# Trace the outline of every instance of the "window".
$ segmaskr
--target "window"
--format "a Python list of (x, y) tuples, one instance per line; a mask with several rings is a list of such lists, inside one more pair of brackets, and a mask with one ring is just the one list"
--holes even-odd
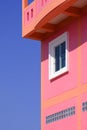
[(49, 79), (55, 78), (55, 77), (60, 75), (66, 72), (67, 70), (68, 72), (68, 53), (67, 55), (68, 51), (68, 43), (67, 36), (68, 38), (67, 34), (68, 35), (66, 31), (65, 33), (64, 33), (60, 36), (55, 39), (49, 43)]

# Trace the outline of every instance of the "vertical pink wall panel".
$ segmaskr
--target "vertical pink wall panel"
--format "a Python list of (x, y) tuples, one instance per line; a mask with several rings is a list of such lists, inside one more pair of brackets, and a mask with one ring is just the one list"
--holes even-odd
[(82, 26), (81, 24), (82, 28), (82, 34), (81, 32), (82, 37), (81, 40), (82, 38), (82, 43), (81, 48), (82, 54), (81, 52), (82, 57), (80, 58), (82, 58), (81, 67), (82, 71), (81, 69), (82, 83), (83, 84), (87, 83), (87, 14), (85, 14), (84, 16), (83, 14), (82, 21)]

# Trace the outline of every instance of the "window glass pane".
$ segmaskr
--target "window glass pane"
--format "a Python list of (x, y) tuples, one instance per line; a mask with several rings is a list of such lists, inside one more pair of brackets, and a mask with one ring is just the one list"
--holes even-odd
[(58, 71), (60, 68), (60, 47), (59, 44), (56, 48), (55, 46), (55, 71)]
[(64, 42), (60, 45), (61, 47), (61, 52), (60, 50), (61, 54), (61, 68), (65, 67), (65, 60), (66, 56), (65, 51), (66, 46), (65, 48), (65, 42)]

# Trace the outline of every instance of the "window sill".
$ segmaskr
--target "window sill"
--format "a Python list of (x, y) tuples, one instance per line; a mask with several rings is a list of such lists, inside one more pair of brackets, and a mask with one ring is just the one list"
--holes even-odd
[(69, 72), (68, 68), (66, 67), (64, 67), (64, 68), (52, 74), (52, 76), (50, 73), (49, 80), (51, 80), (55, 78), (59, 77), (68, 72)]

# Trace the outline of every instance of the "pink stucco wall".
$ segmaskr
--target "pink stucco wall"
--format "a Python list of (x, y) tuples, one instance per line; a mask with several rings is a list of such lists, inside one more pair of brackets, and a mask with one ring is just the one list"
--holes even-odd
[(64, 129), (71, 130), (77, 130), (77, 109), (75, 110), (76, 112), (76, 114), (72, 116), (59, 120), (49, 124), (46, 124), (45, 121), (46, 120), (45, 117), (48, 115), (55, 113), (59, 111), (61, 111), (65, 109), (69, 108), (73, 106), (78, 107), (76, 106), (77, 102), (77, 98), (73, 98), (73, 99), (66, 101), (63, 103), (58, 104), (47, 109), (46, 109), (44, 113), (46, 113), (44, 115), (44, 120), (43, 118), (44, 122), (44, 128), (42, 129), (47, 130), (58, 130), (56, 129), (62, 130), (66, 130)]
[[(78, 77), (78, 54), (77, 49), (80, 48), (81, 48), (81, 59), (80, 57), (81, 63), (81, 67), (80, 65), (81, 71), (81, 84), (86, 84), (87, 82), (87, 55), (86, 57), (87, 51), (87, 20), (87, 13), (83, 15), (81, 19), (81, 36), (80, 41), (81, 39), (81, 46), (78, 46), (79, 42), (78, 31), (78, 20), (76, 20), (69, 25), (65, 28), (59, 32), (54, 36), (47, 40), (43, 42), (42, 47), (42, 66), (41, 66), (44, 71), (43, 77), (44, 87), (44, 99), (48, 99), (51, 98), (68, 90), (73, 89), (76, 87), (77, 87)], [(48, 44), (49, 42), (63, 33), (65, 32), (68, 32), (69, 36), (69, 64), (69, 72), (63, 75), (52, 80), (49, 80), (49, 74), (48, 70), (49, 70), (48, 52), (49, 48), (48, 49)]]
[[(87, 82), (87, 40), (87, 13), (83, 14), (85, 15), (82, 15), (81, 19), (76, 19), (71, 23), (61, 30), (56, 34), (52, 37), (43, 42), (42, 47), (42, 54), (41, 69), (43, 70), (41, 76), (42, 74), (42, 83), (43, 81), (42, 88), (43, 92), (42, 93), (43, 97), (42, 98), (43, 102), (47, 102), (54, 97), (55, 97), (61, 94), (64, 94), (64, 92), (77, 88), (78, 92), (77, 97), (73, 97), (72, 99), (68, 99), (68, 100), (55, 105), (50, 103), (51, 105), (48, 107), (43, 109), (43, 113), (42, 122), (43, 129), (48, 130), (54, 130), (58, 129), (65, 130), (65, 129), (70, 130), (75, 130), (80, 129), (85, 130), (87, 127), (87, 111), (83, 112), (82, 109), (82, 104), (83, 102), (87, 102), (87, 88), (86, 90)], [(69, 55), (69, 71), (66, 73), (52, 80), (49, 80), (49, 74), (48, 70), (49, 70), (48, 52), (49, 48), (48, 47), (48, 43), (52, 40), (60, 35), (65, 32), (68, 32), (69, 36), (69, 51), (68, 49)], [(52, 123), (46, 124), (46, 116), (56, 112), (59, 111), (66, 109), (67, 107), (71, 107), (72, 106), (76, 106), (76, 113), (75, 115), (65, 119), (57, 121)], [(82, 88), (82, 92), (81, 90)], [(85, 92), (84, 90), (85, 88)]]
[[(42, 73), (44, 85), (44, 92), (43, 90), (44, 95), (44, 99), (52, 98), (53, 97), (59, 94), (61, 94), (61, 93), (74, 88), (77, 87), (77, 80), (78, 64), (78, 59), (77, 61), (78, 57), (76, 56), (78, 56), (77, 52), (78, 42), (78, 24), (76, 20), (75, 22), (74, 22), (66, 27), (66, 28), (62, 30), (57, 34), (53, 37), (46, 41), (45, 40), (43, 44), (42, 45), (42, 64), (41, 68), (43, 69), (43, 75)], [(69, 36), (69, 63), (68, 62), (69, 66), (69, 72), (63, 75), (52, 80), (49, 80), (49, 74), (48, 69), (49, 71), (48, 65), (49, 67), (48, 54), (48, 43), (56, 37), (60, 35), (65, 32), (68, 32)]]

